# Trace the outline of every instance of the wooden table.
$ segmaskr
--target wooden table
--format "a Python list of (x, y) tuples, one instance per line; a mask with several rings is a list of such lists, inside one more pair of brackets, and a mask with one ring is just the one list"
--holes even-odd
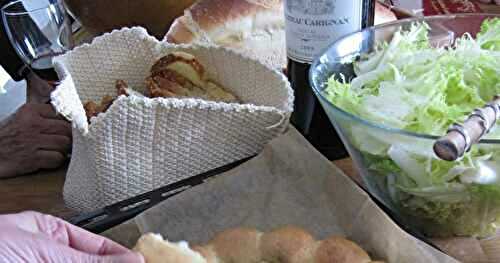
[[(0, 181), (0, 196), (4, 197), (0, 205), (0, 214), (17, 212), (27, 210), (34, 210), (55, 215), (65, 218), (75, 215), (76, 213), (65, 207), (62, 196), (62, 189), (64, 182), (64, 176), (66, 168), (65, 167), (55, 171), (47, 171), (28, 176)], [(350, 159), (345, 159), (334, 162), (340, 169), (357, 181), (360, 181), (354, 169)], [(500, 6), (481, 4), (481, 8), (486, 12), (495, 13), (500, 13)]]
[[(66, 207), (63, 200), (62, 191), (66, 166), (54, 171), (46, 171), (26, 176), (10, 179), (0, 180), (0, 196), (4, 199), (0, 203), (0, 214), (13, 213), (28, 210), (33, 210), (50, 214), (67, 219), (72, 216), (77, 215), (77, 213)], [(358, 177), (354, 170), (350, 158), (333, 162), (347, 174), (356, 178)]]
[(62, 189), (67, 166), (65, 166), (57, 170), (39, 172), (35, 174), (11, 179), (0, 180), (0, 196), (4, 199), (0, 203), (0, 214), (13, 213), (28, 210), (33, 210), (58, 216), (66, 219), (77, 214), (65, 206), (62, 195)]

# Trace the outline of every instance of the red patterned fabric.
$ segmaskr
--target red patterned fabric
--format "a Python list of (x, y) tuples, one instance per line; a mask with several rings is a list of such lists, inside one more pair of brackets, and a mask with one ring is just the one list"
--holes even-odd
[(428, 16), (429, 15), (434, 15), (456, 13), (476, 13), (481, 12), (480, 7), (475, 2), (467, 0), (424, 0), (424, 15)]

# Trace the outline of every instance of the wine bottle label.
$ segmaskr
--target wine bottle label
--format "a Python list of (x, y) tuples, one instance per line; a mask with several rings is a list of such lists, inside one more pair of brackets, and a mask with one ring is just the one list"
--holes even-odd
[(292, 60), (303, 63), (309, 63), (325, 49), (336, 40), (344, 35), (361, 29), (362, 23), (362, 0), (284, 0), (285, 10), (287, 55)]

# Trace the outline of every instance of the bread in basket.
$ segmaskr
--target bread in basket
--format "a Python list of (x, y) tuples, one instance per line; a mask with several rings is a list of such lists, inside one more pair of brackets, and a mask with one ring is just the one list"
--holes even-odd
[[(64, 187), (64, 198), (68, 206), (80, 211), (88, 211), (108, 205), (258, 153), (266, 143), (283, 132), (287, 127), (293, 107), (293, 92), (284, 76), (257, 61), (221, 47), (174, 45), (159, 41), (148, 35), (145, 29), (137, 27), (117, 30), (97, 38), (90, 44), (81, 46), (55, 59), (55, 67), (62, 80), (51, 96), (52, 103), (58, 112), (73, 122), (73, 152)], [(207, 73), (239, 98), (243, 103), (232, 103), (212, 102), (199, 99), (151, 98), (132, 96), (119, 96), (106, 112), (94, 117), (89, 125), (82, 102), (92, 100), (97, 101), (104, 96), (114, 92), (116, 80), (124, 80), (137, 91), (144, 92), (144, 80), (154, 62), (165, 54), (175, 51), (184, 51), (194, 55), (205, 65)]]

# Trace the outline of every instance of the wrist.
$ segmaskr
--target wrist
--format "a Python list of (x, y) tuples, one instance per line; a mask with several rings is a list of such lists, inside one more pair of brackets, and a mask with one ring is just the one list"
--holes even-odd
[(27, 101), (37, 103), (46, 103), (50, 101), (50, 94), (53, 89), (48, 83), (40, 78), (33, 72), (29, 71), (30, 72), (26, 75), (27, 89)]
[(0, 149), (0, 179), (2, 179), (16, 176), (17, 171), (15, 163), (11, 160), (9, 152), (7, 149), (10, 147), (9, 141), (14, 137), (13, 132), (12, 125), (9, 125), (13, 118), (14, 114), (0, 121), (0, 145), (3, 145)]
[(18, 71), (18, 77), (19, 75), (21, 79), (25, 79), (27, 80), (30, 74), (34, 74), (32, 72), (27, 65), (23, 65)]

